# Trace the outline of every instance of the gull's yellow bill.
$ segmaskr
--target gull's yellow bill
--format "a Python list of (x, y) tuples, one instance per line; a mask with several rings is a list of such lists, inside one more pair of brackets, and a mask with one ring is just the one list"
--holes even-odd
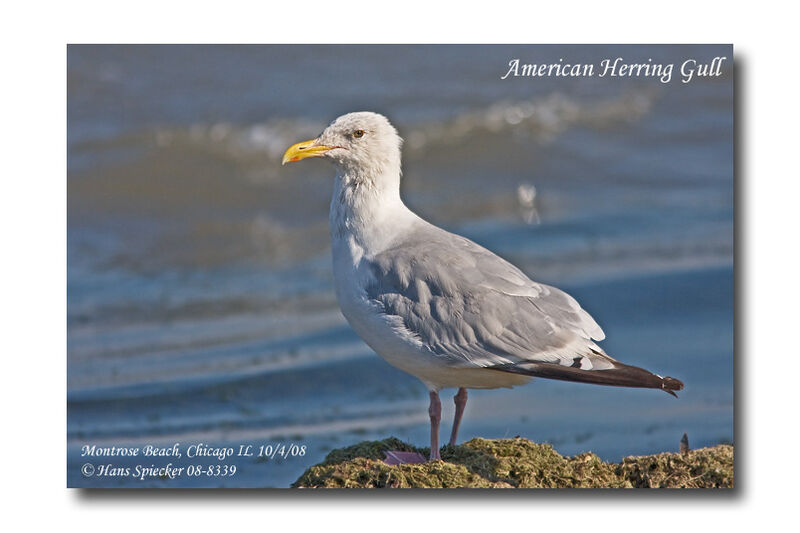
[(316, 144), (319, 139), (312, 139), (298, 143), (297, 143), (289, 147), (284, 154), (282, 160), (282, 165), (288, 162), (296, 162), (309, 157), (320, 157), (326, 152), (334, 148), (330, 146)]

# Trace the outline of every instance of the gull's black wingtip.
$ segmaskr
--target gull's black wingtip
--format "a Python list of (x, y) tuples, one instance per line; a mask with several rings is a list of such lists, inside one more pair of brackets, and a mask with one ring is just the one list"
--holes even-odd
[(675, 391), (679, 391), (683, 390), (684, 386), (683, 382), (677, 379), (670, 377), (662, 377), (661, 387), (664, 391), (673, 396), (677, 398), (678, 397)]

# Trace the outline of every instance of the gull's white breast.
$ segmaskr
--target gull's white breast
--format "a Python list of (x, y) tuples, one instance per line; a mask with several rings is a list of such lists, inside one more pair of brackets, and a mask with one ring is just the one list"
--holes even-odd
[(405, 329), (400, 317), (385, 315), (377, 302), (371, 302), (367, 296), (366, 288), (373, 275), (369, 266), (369, 256), (365, 256), (363, 249), (351, 236), (334, 240), (332, 247), (333, 255), (333, 266), (336, 294), (342, 313), (359, 336), (375, 351), (390, 364), (422, 379), (421, 374), (426, 374), (440, 366), (434, 358), (427, 354), (421, 342)]

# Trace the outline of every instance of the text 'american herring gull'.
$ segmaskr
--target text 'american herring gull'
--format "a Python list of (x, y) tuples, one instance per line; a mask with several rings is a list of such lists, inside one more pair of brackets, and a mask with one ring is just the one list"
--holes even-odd
[(613, 360), (595, 342), (605, 338), (602, 329), (574, 298), (557, 288), (531, 281), (520, 269), (473, 242), (428, 223), (406, 207), (400, 197), (401, 137), (384, 116), (370, 112), (355, 112), (338, 117), (317, 138), (290, 146), (283, 158), (283, 163), (324, 156), (338, 167), (330, 211), (330, 226), (336, 294), (343, 314), (360, 337), (388, 363), (420, 379), (430, 391), (431, 459), (439, 459), (440, 388), (459, 388), (455, 398), (456, 409), (450, 444), (456, 444), (458, 428), (467, 400), (467, 390), (518, 386), (535, 377), (617, 386), (655, 388), (673, 394), (684, 387), (681, 381)]

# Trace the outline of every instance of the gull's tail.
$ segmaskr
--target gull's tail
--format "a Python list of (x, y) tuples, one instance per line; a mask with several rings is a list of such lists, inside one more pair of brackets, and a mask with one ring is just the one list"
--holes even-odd
[(589, 370), (550, 363), (536, 362), (526, 362), (512, 363), (490, 367), (495, 370), (544, 378), (568, 381), (612, 386), (646, 388), (660, 389), (676, 397), (675, 391), (683, 390), (684, 385), (680, 380), (670, 377), (662, 377), (641, 368), (624, 364), (614, 360), (614, 368)]

